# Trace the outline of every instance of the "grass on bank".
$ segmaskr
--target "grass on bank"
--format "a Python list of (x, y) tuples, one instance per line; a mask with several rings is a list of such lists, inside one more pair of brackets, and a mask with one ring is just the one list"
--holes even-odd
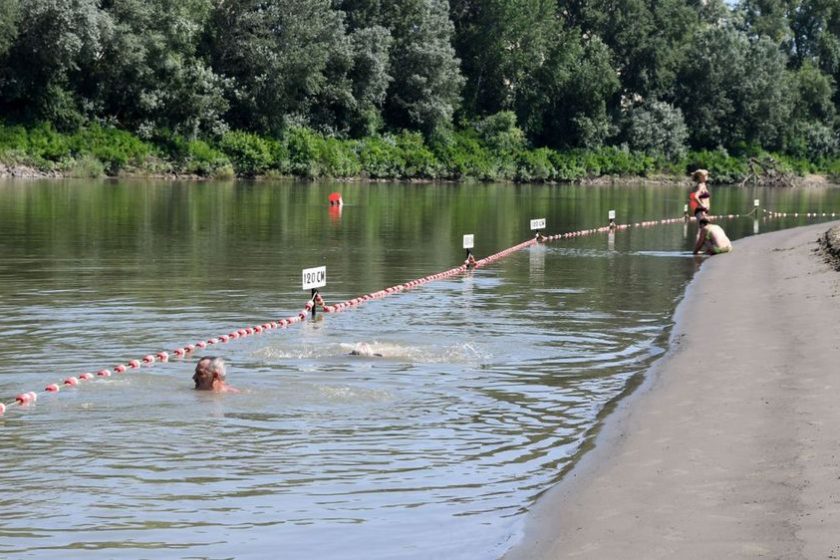
[(708, 168), (717, 183), (737, 183), (759, 169), (769, 169), (774, 173), (800, 175), (818, 172), (840, 180), (840, 159), (812, 162), (750, 149), (734, 156), (722, 150), (690, 152), (677, 162), (620, 147), (607, 147), (591, 150), (557, 151), (545, 148), (529, 149), (520, 137), (507, 131), (487, 133), (475, 128), (437, 134), (427, 141), (420, 133), (406, 132), (373, 136), (357, 140), (328, 137), (304, 128), (291, 128), (278, 138), (269, 138), (242, 131), (231, 131), (214, 140), (191, 140), (171, 135), (160, 135), (152, 141), (145, 141), (124, 130), (92, 124), (71, 133), (61, 133), (47, 123), (32, 127), (0, 125), (0, 162), (10, 166), (29, 166), (41, 171), (76, 177), (116, 176), (123, 174), (146, 175), (188, 175), (219, 178), (270, 176), (391, 179), (462, 180), (537, 182), (571, 182), (607, 176), (648, 177), (655, 175), (685, 176), (687, 170), (699, 167)]

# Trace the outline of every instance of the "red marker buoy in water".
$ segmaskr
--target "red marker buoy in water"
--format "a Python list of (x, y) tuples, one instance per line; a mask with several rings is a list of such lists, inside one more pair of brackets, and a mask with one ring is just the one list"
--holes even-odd
[(343, 202), (342, 197), (340, 193), (335, 192), (330, 194), (328, 198), (329, 204), (331, 206), (339, 207), (343, 206)]

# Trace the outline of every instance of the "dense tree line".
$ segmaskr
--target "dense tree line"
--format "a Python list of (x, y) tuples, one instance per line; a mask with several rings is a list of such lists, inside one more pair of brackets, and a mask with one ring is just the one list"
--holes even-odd
[(617, 148), (677, 163), (690, 150), (716, 151), (726, 156), (772, 152), (815, 162), (840, 157), (840, 3), (836, 0), (745, 0), (733, 5), (717, 0), (163, 0), (0, 0), (0, 108), (8, 148), (9, 126), (45, 127), (70, 136), (92, 127), (121, 129), (172, 153), (219, 149), (230, 158), (238, 141), (231, 130), (258, 135), (288, 155), (308, 130), (322, 138), (372, 145), (371, 138), (413, 138), (447, 165), (473, 141), (500, 154), (528, 149), (531, 159), (543, 148), (564, 152)]

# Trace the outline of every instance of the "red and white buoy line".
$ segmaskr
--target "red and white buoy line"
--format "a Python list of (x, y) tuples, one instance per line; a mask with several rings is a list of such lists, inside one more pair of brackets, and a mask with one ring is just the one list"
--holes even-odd
[[(62, 382), (49, 384), (39, 393), (57, 393), (63, 388), (72, 388), (99, 378), (108, 378), (114, 375), (124, 374), (130, 370), (146, 367), (153, 367), (156, 362), (168, 362), (171, 355), (175, 357), (182, 357), (209, 346), (226, 343), (230, 341), (276, 329), (281, 329), (305, 320), (309, 312), (313, 309), (315, 303), (312, 298), (300, 312), (295, 315), (274, 321), (235, 330), (229, 333), (188, 344), (182, 347), (176, 348), (170, 352), (164, 351), (146, 355), (139, 359), (129, 360), (125, 363), (118, 364), (109, 369), (101, 369), (95, 372), (86, 372), (79, 375), (65, 378)], [(4, 414), (7, 409), (12, 406), (25, 407), (37, 401), (39, 392), (30, 391), (16, 395), (14, 402), (4, 403), (0, 402), (0, 417)]]
[(765, 217), (774, 218), (796, 217), (817, 218), (831, 218), (840, 217), (840, 213), (834, 212), (778, 212), (765, 209), (761, 209)]
[[(132, 359), (109, 368), (83, 373), (65, 378), (61, 382), (49, 384), (41, 392), (31, 391), (18, 394), (13, 401), (4, 404), (0, 401), (0, 417), (11, 407), (25, 408), (36, 402), (39, 394), (59, 393), (62, 388), (69, 389), (94, 380), (124, 374), (130, 371), (153, 366), (157, 363), (168, 362), (170, 356), (183, 357), (193, 353), (197, 349), (201, 349), (277, 329), (282, 329), (304, 321), (312, 310), (317, 306), (327, 313), (336, 313), (432, 282), (456, 276), (471, 269), (466, 262), (457, 267), (331, 305), (327, 305), (320, 294), (316, 293), (297, 314), (285, 318), (235, 330), (229, 333), (188, 344), (170, 351), (161, 351), (154, 354), (148, 354), (139, 359)], [(542, 236), (540, 240), (531, 239), (484, 258), (475, 261), (471, 268), (483, 268), (513, 253), (539, 243), (623, 230), (684, 222), (686, 217), (657, 220), (637, 222), (575, 231), (554, 235)], [(714, 218), (740, 218), (740, 214), (719, 215)]]

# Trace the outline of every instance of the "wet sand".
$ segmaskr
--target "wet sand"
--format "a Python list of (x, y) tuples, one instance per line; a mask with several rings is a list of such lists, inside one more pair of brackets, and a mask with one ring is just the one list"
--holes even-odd
[(525, 533), (504, 560), (572, 559), (823, 559), (840, 558), (840, 276), (816, 252), (818, 240), (835, 222), (788, 230), (739, 240), (732, 254), (714, 257), (703, 263), (677, 310), (670, 352), (650, 371), (644, 384), (609, 416), (592, 449), (557, 486), (542, 496), (526, 521)]

